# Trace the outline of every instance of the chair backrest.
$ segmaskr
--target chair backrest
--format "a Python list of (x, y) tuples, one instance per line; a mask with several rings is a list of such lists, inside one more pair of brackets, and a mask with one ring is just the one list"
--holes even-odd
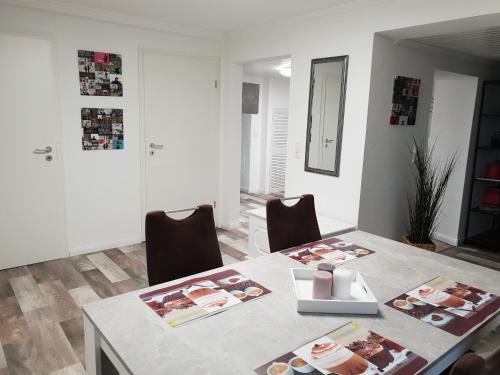
[(189, 217), (179, 220), (169, 218), (164, 211), (149, 212), (146, 216), (145, 228), (146, 236), (146, 248), (148, 277), (150, 286), (187, 276), (219, 267), (223, 265), (215, 226), (212, 205), (200, 205)]
[(474, 353), (469, 352), (465, 354), (458, 360), (454, 364), (451, 368), (448, 375), (486, 375), (486, 367), (485, 360), (480, 356)]
[(316, 215), (313, 195), (307, 194), (302, 196), (298, 202), (292, 206), (287, 206), (279, 199), (272, 199), (267, 201), (266, 206), (267, 227), (270, 249), (271, 253), (295, 246), (315, 241), (320, 240), (321, 236)]

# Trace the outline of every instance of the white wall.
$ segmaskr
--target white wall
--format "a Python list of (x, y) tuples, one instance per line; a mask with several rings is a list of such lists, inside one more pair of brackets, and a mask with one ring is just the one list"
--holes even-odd
[(265, 142), (267, 131), (268, 92), (269, 82), (268, 78), (262, 77), (254, 77), (244, 76), (242, 81), (250, 83), (259, 84), (259, 109), (257, 114), (243, 114), (244, 117), (248, 117), (250, 128), (250, 153), (247, 191), (253, 193), (260, 193), (264, 192), (265, 186), (265, 182), (262, 177), (266, 175), (261, 171), (265, 169), (266, 159), (266, 144)]
[[(241, 165), (246, 167), (248, 163), (248, 171), (241, 171), (241, 187), (243, 191), (247, 191), (253, 193), (269, 193), (270, 173), (270, 152), (271, 144), (272, 108), (288, 108), (289, 94), (289, 79), (285, 78), (267, 77), (256, 77), (244, 76), (243, 81), (260, 85), (259, 100), (259, 112), (256, 114), (242, 114), (242, 126), (249, 126), (251, 130), (242, 128), (242, 138)], [(249, 152), (247, 149), (247, 136), (250, 136), (249, 141)], [(249, 160), (243, 160), (249, 155)]]
[[(434, 75), (436, 69), (477, 76), (482, 79), (493, 76), (495, 71), (494, 66), (436, 49), (409, 43), (395, 45), (393, 41), (377, 34), (374, 39), (372, 74), (370, 88), (370, 98), (367, 125), (359, 216), (359, 228), (379, 235), (398, 240), (406, 232), (407, 218), (407, 198), (414, 185), (414, 168), (411, 162), (411, 153), (413, 136), (425, 143), (427, 139)], [(422, 79), (415, 126), (389, 126), (389, 117), (392, 105), (393, 80), (396, 75)], [(440, 151), (435, 157), (446, 157)], [(463, 175), (461, 182), (454, 180), (464, 186)], [(466, 135), (470, 141), (470, 129)], [(461, 207), (462, 201), (454, 203)]]
[(447, 243), (456, 245), (464, 239), (465, 222), (468, 209), (468, 199), (463, 192), (466, 180), (467, 165), (470, 147), (474, 148), (474, 144), (470, 145), (471, 135), (478, 90), (478, 78), (470, 76), (442, 71), (437, 71), (434, 77), (433, 100), (433, 107), (429, 127), (428, 142), (430, 147), (434, 147), (433, 156), (442, 163), (455, 152), (457, 157), (457, 163), (444, 196), (443, 203), (436, 233), (436, 238)]
[(251, 150), (251, 146), (252, 114), (248, 114), (242, 113), (241, 120), (241, 160), (240, 183), (240, 190), (245, 192), (249, 192), (250, 184), (250, 170)]
[[(224, 43), (131, 27), (0, 4), (0, 27), (27, 32), (50, 34), (56, 41), (59, 75), (60, 116), (63, 125), (68, 233), (70, 248), (74, 251), (111, 247), (139, 240), (141, 236), (140, 190), (139, 97), (138, 57), (139, 47), (152, 48), (221, 57), (220, 86), (221, 107), (220, 192), (217, 208), (221, 225), (228, 227), (237, 226), (239, 213), (241, 102), (242, 62), (276, 56), (292, 55), (293, 73), (290, 86), (290, 103), (286, 195), (308, 192), (315, 193), (319, 213), (357, 223), (368, 104), (373, 32), (499, 12), (500, 4), (497, 0), (470, 1), (466, 0), (419, 1), (381, 0), (367, 2), (362, 0), (293, 19), (289, 22), (273, 24), (255, 31), (234, 35), (230, 42)], [(340, 178), (304, 173), (304, 157), (310, 62), (311, 58), (350, 54)], [(83, 97), (79, 96), (76, 53), (78, 49), (109, 51), (123, 54), (124, 98)], [(118, 152), (85, 152), (81, 151), (80, 106), (123, 107), (125, 119), (125, 150)]]
[[(267, 27), (234, 35), (228, 50), (227, 63), (235, 63), (281, 55), (291, 55), (293, 63), (291, 80), (286, 191), (286, 195), (293, 195), (307, 192), (315, 194), (318, 213), (354, 223), (358, 222), (359, 205), (368, 102), (373, 36), (375, 32), (490, 13), (500, 13), (500, 2), (492, 0), (478, 2), (449, 0), (436, 1), (424, 0), (418, 2), (387, 0), (383, 1), (359, 1), (339, 6), (333, 9), (314, 13), (286, 22), (271, 25)], [(316, 57), (350, 55), (347, 82), (347, 91), (340, 171), (338, 178), (304, 172), (304, 149), (306, 130), (310, 65), (310, 60)], [(239, 180), (239, 170), (225, 168), (227, 180)], [(228, 201), (228, 210), (237, 210), (237, 200)], [(234, 134), (234, 139), (239, 145), (239, 134)], [(225, 107), (230, 113), (232, 108)]]
[[(74, 253), (113, 247), (141, 240), (141, 228), (140, 185), (141, 181), (140, 164), (139, 113), (139, 48), (154, 48), (210, 56), (222, 55), (222, 44), (218, 42), (108, 23), (86, 19), (15, 7), (0, 5), (0, 29), (50, 35), (54, 39), (57, 50), (59, 109), (63, 130), (63, 145), (62, 149), (65, 171), (66, 205), (69, 249)], [(84, 97), (79, 95), (79, 86), (77, 56), (77, 49), (83, 49), (114, 52), (122, 54), (124, 91), (124, 97)], [(120, 151), (81, 151), (80, 108), (85, 106), (94, 107), (115, 107), (124, 109), (124, 127), (125, 149)]]

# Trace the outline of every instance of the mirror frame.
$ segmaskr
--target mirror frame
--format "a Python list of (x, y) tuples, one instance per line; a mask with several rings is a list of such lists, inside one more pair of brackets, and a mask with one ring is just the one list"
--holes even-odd
[[(349, 56), (347, 55), (332, 57), (311, 59), (311, 67), (309, 89), (308, 118), (307, 116), (306, 144), (305, 165), (304, 171), (339, 177), (342, 140), (344, 116), (346, 89), (348, 64)], [(310, 167), (308, 166), (309, 154), (309, 148), (311, 137), (311, 132), (312, 120), (311, 115), (313, 99), (314, 68), (316, 64), (332, 62), (338, 62), (342, 62), (342, 70), (341, 89), (339, 107), (337, 135), (337, 145), (335, 159), (335, 168), (333, 171)]]

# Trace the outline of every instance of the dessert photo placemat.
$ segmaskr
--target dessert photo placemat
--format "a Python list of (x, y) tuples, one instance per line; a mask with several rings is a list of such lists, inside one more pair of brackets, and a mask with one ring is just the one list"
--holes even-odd
[(140, 295), (141, 300), (158, 314), (170, 327), (176, 327), (187, 322), (206, 317), (229, 308), (232, 306), (268, 295), (271, 291), (233, 269), (230, 269), (200, 278), (193, 278), (182, 283), (153, 291)]
[(415, 318), (439, 328), (456, 336), (461, 336), (477, 325), (500, 308), (500, 298), (490, 293), (468, 285), (449, 280), (441, 275), (430, 281), (385, 303), (387, 305)]
[(320, 263), (340, 264), (350, 260), (366, 256), (375, 252), (358, 245), (335, 238), (329, 238), (307, 244), (298, 246), (288, 249), (282, 250), (281, 253), (296, 261), (308, 266), (315, 267)]
[(362, 327), (355, 322), (351, 322), (291, 352), (285, 354), (255, 369), (255, 373), (262, 375), (284, 375), (307, 374), (315, 375), (330, 374), (348, 374), (352, 375), (363, 374), (414, 374), (428, 364), (426, 360), (418, 356), (406, 348), (372, 331)]

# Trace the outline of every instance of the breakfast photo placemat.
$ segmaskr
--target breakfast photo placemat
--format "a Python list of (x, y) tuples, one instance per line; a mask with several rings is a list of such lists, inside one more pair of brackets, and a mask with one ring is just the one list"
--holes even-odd
[(268, 295), (271, 291), (233, 269), (223, 271), (203, 277), (190, 279), (182, 283), (153, 291), (140, 295), (141, 300), (158, 314), (169, 326), (173, 327), (220, 312), (233, 306)]
[(492, 294), (468, 285), (449, 280), (441, 275), (430, 281), (385, 303), (387, 305), (415, 318), (439, 328), (456, 336), (461, 336), (477, 325), (500, 308), (500, 298)]
[(329, 238), (307, 244), (298, 246), (280, 251), (283, 254), (296, 261), (308, 266), (315, 267), (320, 263), (325, 263), (338, 264), (346, 262), (350, 260), (366, 256), (375, 252), (355, 244), (347, 242), (337, 238)]
[(367, 374), (415, 374), (427, 364), (426, 360), (418, 356), (406, 348), (372, 331), (362, 327), (355, 322), (351, 322), (291, 352), (285, 354), (255, 369), (255, 373), (262, 375), (284, 375), (307, 374), (314, 375), (333, 374), (348, 375)]

